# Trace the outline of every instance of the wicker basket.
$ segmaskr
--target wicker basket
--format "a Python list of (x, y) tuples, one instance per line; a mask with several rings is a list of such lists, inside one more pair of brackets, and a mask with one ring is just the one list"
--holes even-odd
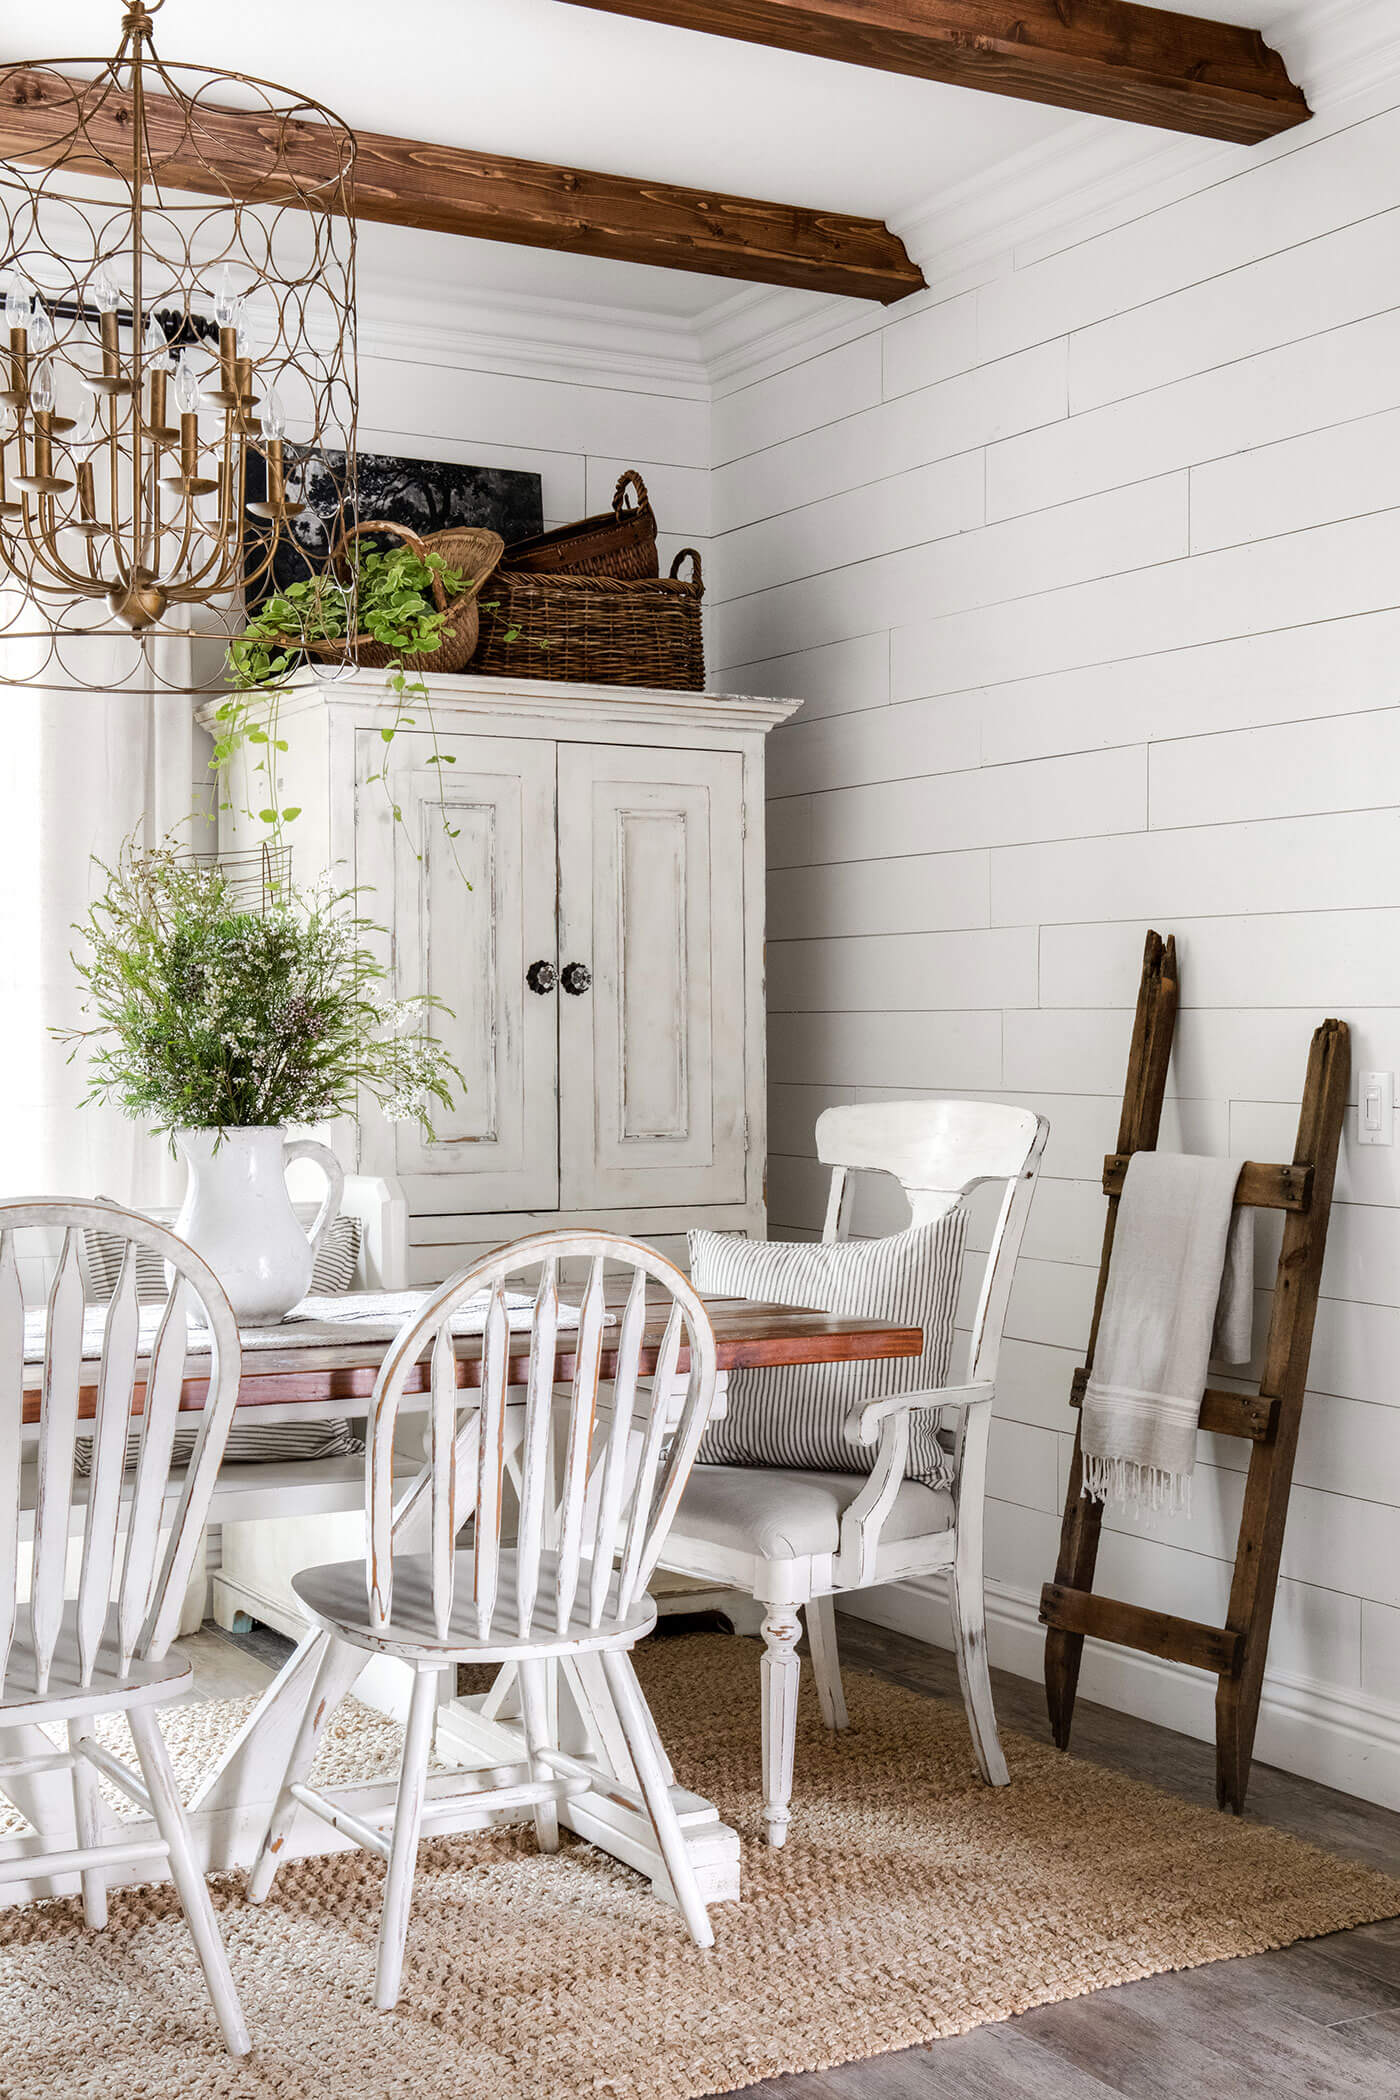
[[(511, 545), (508, 557), (510, 568), (532, 572), (606, 575), (629, 580), (658, 579), (657, 528), (644, 480), (632, 469), (622, 474), (614, 492), (612, 512), (589, 517)], [(635, 491), (634, 503), (625, 499)]]
[(332, 559), (333, 568), (343, 576), (348, 570), (349, 541), (366, 534), (392, 534), (421, 557), (433, 551), (466, 580), (466, 588), (449, 603), (440, 576), (432, 577), (432, 594), (439, 609), (449, 613), (438, 648), (424, 656), (402, 656), (364, 631), (344, 639), (310, 639), (303, 636), (278, 637), (280, 646), (332, 662), (353, 661), (363, 668), (384, 669), (396, 661), (415, 671), (459, 672), (465, 668), (477, 646), (479, 630), (478, 591), (499, 562), (505, 546), (499, 534), (476, 528), (453, 528), (421, 538), (409, 529), (388, 520), (363, 521), (338, 541)]
[[(705, 689), (701, 612), (703, 586), (699, 554), (686, 548), (675, 557), (669, 578), (630, 580), (594, 575), (541, 575), (504, 566), (495, 572), (487, 599), (481, 605), (481, 638), (473, 669), (477, 674), (698, 691)], [(692, 578), (681, 581), (675, 572), (687, 557), (693, 564)]]

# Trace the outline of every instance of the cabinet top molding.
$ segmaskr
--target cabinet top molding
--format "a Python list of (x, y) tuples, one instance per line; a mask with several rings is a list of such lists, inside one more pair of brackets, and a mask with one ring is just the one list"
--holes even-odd
[(1094, 114), (1242, 144), (1259, 143), (1306, 120), (1311, 113), (1303, 91), (1290, 80), (1284, 60), (1254, 30), (1121, 0), (571, 0), (574, 5)]
[[(790, 718), (803, 704), (799, 698), (722, 694), (437, 673), (421, 674), (436, 709), (500, 720), (508, 716), (602, 729), (628, 723), (644, 729), (648, 724), (768, 732)], [(307, 668), (294, 673), (281, 687), (279, 720), (323, 709), (362, 713), (374, 709), (395, 710), (404, 704), (379, 671), (356, 667), (331, 678)], [(224, 702), (217, 696), (198, 709), (198, 720), (209, 730), (217, 730), (216, 711)]]

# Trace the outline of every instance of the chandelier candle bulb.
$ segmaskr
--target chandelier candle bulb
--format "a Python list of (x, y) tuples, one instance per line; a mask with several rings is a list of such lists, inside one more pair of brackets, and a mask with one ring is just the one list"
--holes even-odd
[(8, 408), (21, 411), (28, 405), (28, 348), (27, 325), (11, 325), (9, 338), (10, 387), (0, 393), (0, 401)]

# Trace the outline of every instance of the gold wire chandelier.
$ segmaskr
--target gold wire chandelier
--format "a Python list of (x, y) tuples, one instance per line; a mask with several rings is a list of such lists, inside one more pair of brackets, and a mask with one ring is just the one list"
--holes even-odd
[[(164, 63), (153, 48), (152, 18), (165, 0), (134, 0), (123, 9), (121, 45), (113, 58), (45, 61), (0, 68), (0, 281), (5, 289), (0, 398), (0, 683), (105, 691), (128, 684), (202, 693), (219, 682), (224, 651), (154, 648), (159, 635), (223, 642), (238, 630), (240, 594), (261, 598), (315, 483), (318, 513), (335, 512), (330, 539), (353, 522), (357, 379), (354, 304), (353, 135), (329, 110), (301, 95), (240, 73)], [(113, 649), (112, 636), (135, 636), (142, 648)]]

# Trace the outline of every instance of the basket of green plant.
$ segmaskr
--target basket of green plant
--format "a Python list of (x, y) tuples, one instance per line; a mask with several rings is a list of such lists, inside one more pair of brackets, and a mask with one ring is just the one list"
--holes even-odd
[[(303, 653), (328, 661), (351, 660), (368, 669), (464, 670), (477, 645), (479, 625), (478, 593), (501, 559), (504, 543), (498, 534), (479, 528), (457, 528), (422, 538), (390, 520), (362, 521), (337, 542), (330, 568), (272, 595), (250, 615), (229, 653), (239, 687), (264, 686), (289, 668), (289, 658)], [(386, 536), (400, 543), (386, 547), (373, 543)], [(347, 632), (353, 606), (358, 630)]]

